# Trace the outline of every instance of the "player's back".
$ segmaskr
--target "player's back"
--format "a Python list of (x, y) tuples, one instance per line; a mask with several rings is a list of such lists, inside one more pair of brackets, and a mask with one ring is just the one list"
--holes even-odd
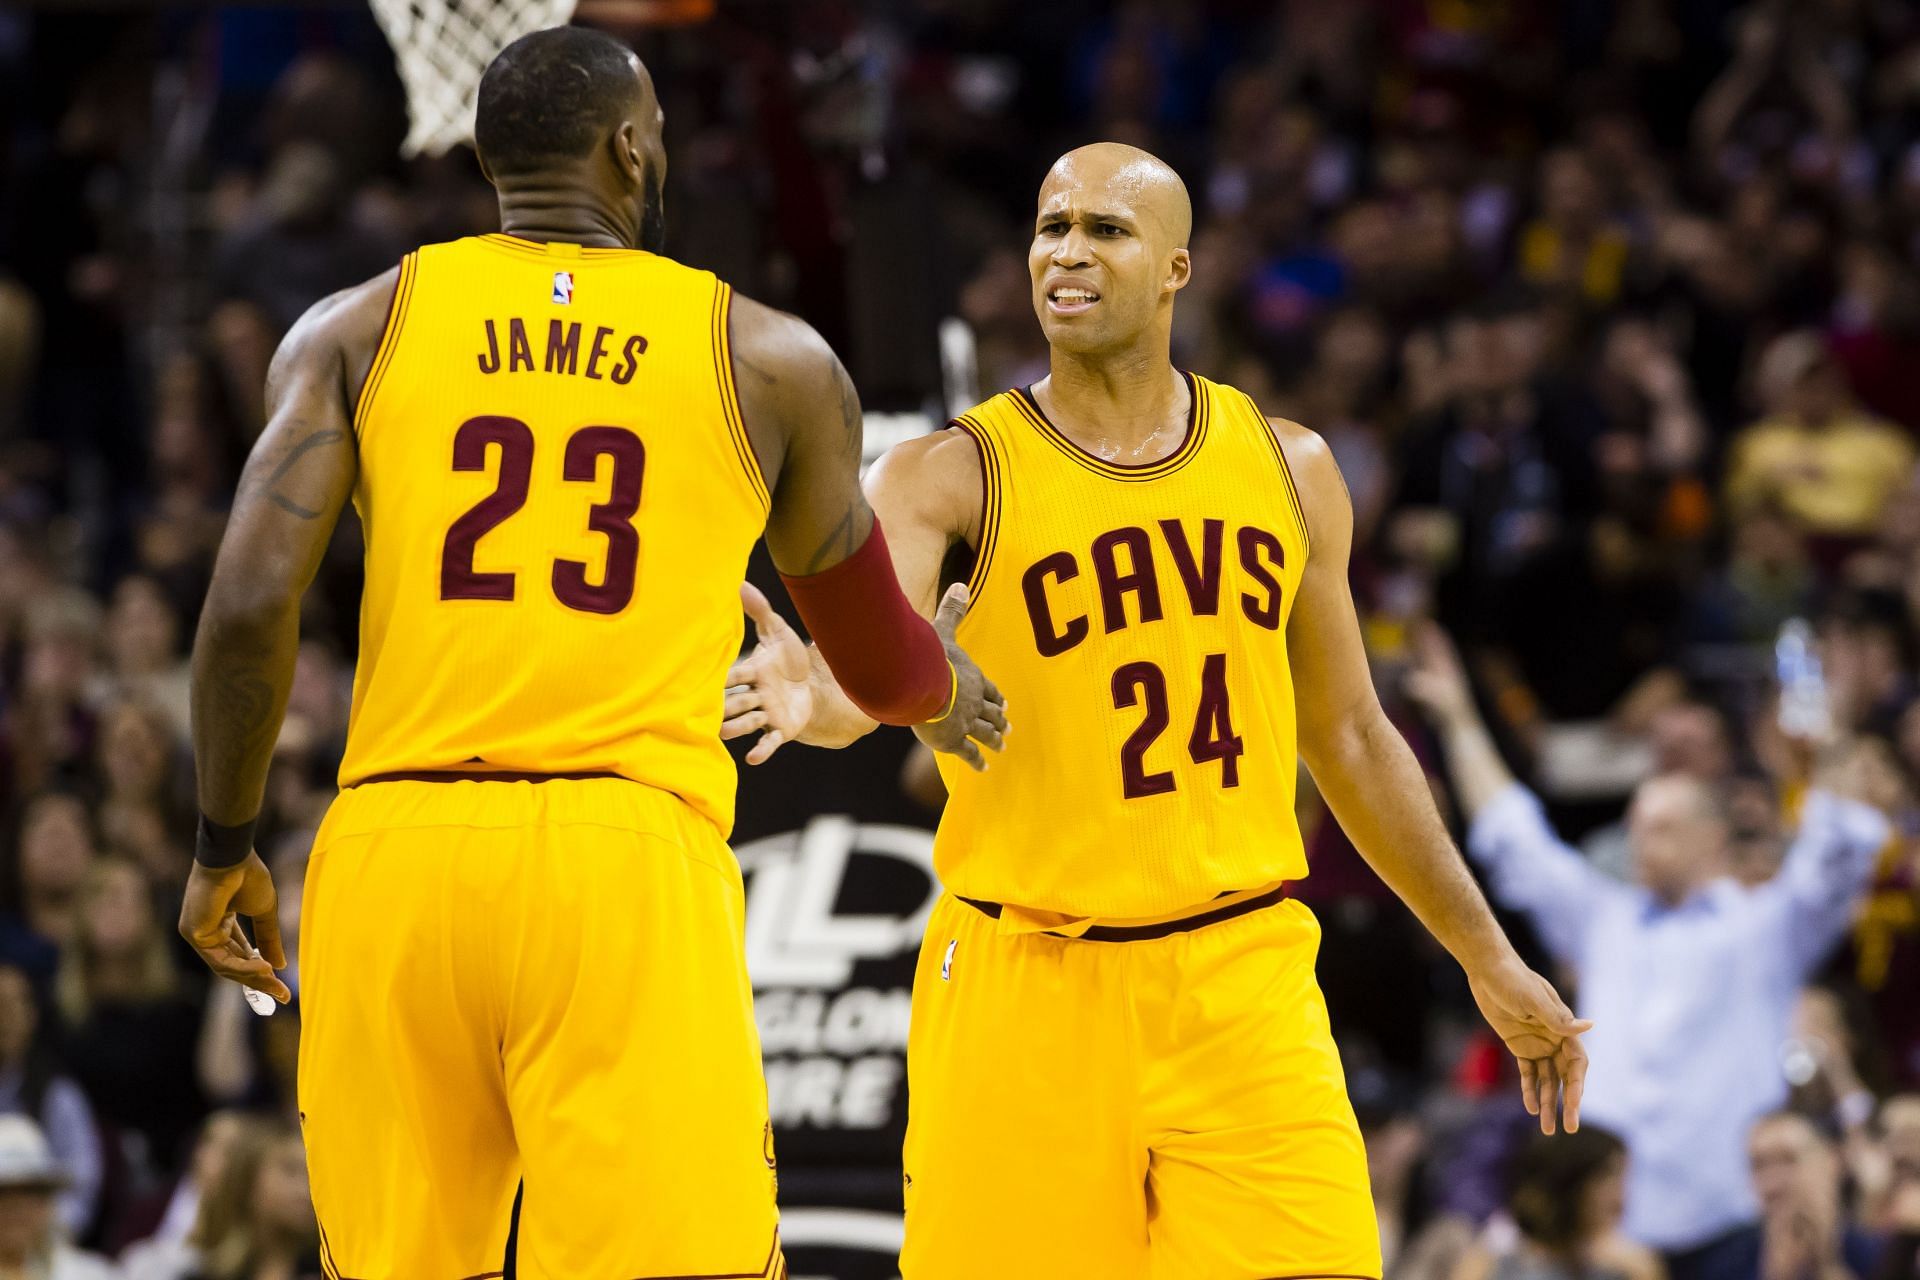
[(1073, 916), (1146, 917), (1306, 874), (1293, 805), (1298, 756), (1286, 627), (1307, 555), (1306, 529), (1280, 445), (1248, 396), (1189, 374), (1194, 405), (1186, 439), (1170, 456), (1150, 465), (1126, 466), (1087, 454), (1051, 424), (1026, 391), (1006, 391), (956, 420), (981, 446), (986, 502), (968, 609), (955, 637), (996, 679), (1019, 726), (989, 770), (981, 774), (938, 758), (951, 795), (936, 839), (935, 864), (947, 888), (961, 896)]
[(726, 830), (732, 819), (735, 771), (717, 737), (725, 667), (737, 654), (743, 626), (737, 588), (767, 513), (767, 492), (740, 419), (726, 337), (731, 291), (712, 275), (652, 254), (492, 235), (423, 247), (404, 261), (387, 328), (354, 414), (360, 465), (355, 501), (366, 532), (366, 579), (352, 717), (340, 785), (424, 771), (614, 773), (678, 794)]

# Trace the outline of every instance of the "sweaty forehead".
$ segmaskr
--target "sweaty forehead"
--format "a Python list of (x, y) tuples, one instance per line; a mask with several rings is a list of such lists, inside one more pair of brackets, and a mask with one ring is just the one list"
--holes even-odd
[(1165, 166), (1145, 156), (1115, 161), (1071, 153), (1057, 162), (1047, 175), (1039, 192), (1038, 213), (1067, 214), (1105, 213), (1153, 225), (1156, 230), (1184, 239), (1180, 209), (1186, 197)]

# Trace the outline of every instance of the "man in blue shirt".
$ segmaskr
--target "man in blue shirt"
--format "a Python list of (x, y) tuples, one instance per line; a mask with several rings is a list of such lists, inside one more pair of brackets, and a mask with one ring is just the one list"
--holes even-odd
[(1628, 810), (1631, 883), (1607, 877), (1555, 834), (1537, 798), (1515, 781), (1494, 747), (1449, 645), (1432, 636), (1408, 688), (1435, 719), (1469, 828), (1467, 848), (1498, 902), (1529, 917), (1543, 945), (1578, 981), (1577, 1013), (1595, 1021), (1584, 1117), (1623, 1136), (1630, 1150), (1625, 1227), (1630, 1236), (1665, 1253), (1672, 1280), (1700, 1280), (1719, 1271), (1717, 1259), (1760, 1216), (1747, 1165), (1746, 1138), (1755, 1121), (1785, 1103), (1789, 1089), (1778, 1064), (1799, 990), (1845, 931), (1891, 828), (1877, 811), (1833, 792), (1833, 779), (1820, 777), (1803, 802), (1799, 830), (1776, 877), (1752, 888), (1731, 877), (1727, 825), (1719, 791), (1696, 779), (1668, 773), (1642, 782)]

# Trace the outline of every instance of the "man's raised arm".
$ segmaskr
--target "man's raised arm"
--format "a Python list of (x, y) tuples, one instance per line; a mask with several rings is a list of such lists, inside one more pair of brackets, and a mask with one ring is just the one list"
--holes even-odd
[[(266, 393), (269, 419), (245, 467), (219, 551), (192, 655), (192, 729), (200, 819), (193, 870), (182, 907), (180, 931), (216, 972), (285, 1001), (290, 995), (271, 970), (284, 966), (272, 881), (252, 846), (272, 753), (285, 709), (297, 648), (300, 601), (317, 570), (358, 472), (351, 409), (379, 338), (398, 273), (392, 273), (317, 303), (288, 333), (271, 364)], [(235, 916), (252, 918), (260, 955), (255, 955)]]

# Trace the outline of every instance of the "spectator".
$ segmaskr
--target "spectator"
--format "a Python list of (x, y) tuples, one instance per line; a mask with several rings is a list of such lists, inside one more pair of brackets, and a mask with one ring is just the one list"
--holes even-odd
[(139, 863), (154, 885), (166, 887), (169, 897), (184, 884), (188, 857), (172, 840), (169, 833), (190, 828), (190, 818), (176, 802), (176, 782), (181, 776), (175, 738), (162, 712), (149, 705), (126, 701), (109, 708), (101, 718), (97, 757), (98, 772), (103, 784), (98, 813), (103, 833), (112, 850)]
[(1878, 1242), (1847, 1220), (1842, 1197), (1842, 1162), (1834, 1143), (1804, 1114), (1779, 1110), (1758, 1120), (1747, 1139), (1752, 1180), (1761, 1215), (1760, 1223), (1735, 1235), (1708, 1274), (1712, 1280), (1872, 1280), (1879, 1254)]
[(1920, 1095), (1908, 1094), (1888, 1099), (1881, 1109), (1879, 1127), (1886, 1163), (1886, 1178), (1874, 1222), (1889, 1235), (1876, 1280), (1920, 1280)]
[(1658, 775), (1640, 786), (1628, 811), (1633, 885), (1610, 881), (1554, 834), (1537, 799), (1513, 779), (1476, 712), (1464, 673), (1444, 636), (1432, 630), (1422, 640), (1421, 666), (1410, 687), (1438, 724), (1469, 832), (1467, 850), (1489, 879), (1495, 901), (1530, 918), (1544, 946), (1577, 980), (1576, 1010), (1598, 1024), (1588, 1039), (1592, 1065), (1584, 1114), (1622, 1135), (1630, 1153), (1625, 1226), (1630, 1237), (1662, 1251), (1673, 1280), (1698, 1280), (1715, 1274), (1759, 1210), (1741, 1156), (1752, 1121), (1784, 1102), (1788, 1089), (1777, 1062), (1801, 986), (1843, 933), (1890, 829), (1880, 813), (1833, 792), (1841, 776), (1822, 777), (1803, 803), (1799, 830), (1778, 877), (1754, 889), (1730, 879), (1726, 817), (1714, 788), (1682, 775)]
[(1519, 1151), (1511, 1171), (1505, 1218), (1496, 1220), (1462, 1259), (1453, 1274), (1455, 1280), (1663, 1280), (1664, 1271), (1657, 1255), (1620, 1234), (1628, 1155), (1620, 1138), (1590, 1126), (1555, 1138), (1533, 1133)]
[(1577, 149), (1563, 147), (1543, 159), (1540, 196), (1541, 216), (1523, 229), (1519, 242), (1520, 273), (1530, 283), (1569, 291), (1596, 306), (1615, 302), (1623, 291), (1631, 247), (1626, 235), (1609, 223), (1603, 204), (1604, 194), (1589, 159)]
[(1734, 515), (1728, 560), (1706, 578), (1689, 605), (1688, 638), (1696, 643), (1747, 644), (1771, 643), (1787, 620), (1810, 612), (1817, 580), (1806, 546), (1793, 522), (1769, 502)]
[(297, 1131), (285, 1122), (259, 1121), (249, 1126), (234, 1147), (220, 1179), (207, 1189), (192, 1239), (198, 1262), (177, 1280), (320, 1280), (319, 1234), (311, 1203), (303, 1144)]
[(1798, 331), (1775, 339), (1762, 356), (1757, 377), (1766, 416), (1739, 434), (1733, 442), (1726, 485), (1727, 498), (1737, 515), (1771, 502), (1803, 529), (1813, 534), (1857, 538), (1871, 534), (1889, 500), (1906, 483), (1915, 463), (1914, 447), (1905, 432), (1858, 409), (1841, 372), (1815, 333)]
[(125, 1280), (172, 1280), (196, 1268), (200, 1259), (192, 1240), (207, 1190), (220, 1185), (236, 1150), (242, 1145), (256, 1120), (237, 1110), (222, 1110), (211, 1115), (204, 1124), (184, 1172), (175, 1183), (132, 1209), (122, 1224), (127, 1242), (119, 1257)]
[(64, 792), (46, 792), (29, 802), (22, 816), (16, 846), (18, 887), (13, 906), (0, 928), (0, 960), (22, 966), (37, 983), (51, 983), (61, 950), (71, 937), (81, 891), (97, 857), (94, 832), (87, 809), (78, 796)]
[(199, 1018), (195, 1001), (186, 993), (167, 938), (154, 912), (150, 886), (138, 866), (122, 858), (104, 859), (87, 877), (73, 934), (64, 950), (55, 989), (63, 1055), (105, 1121), (129, 1141), (126, 1156), (141, 1171), (171, 1167), (204, 1110), (194, 1076), (194, 1050)]
[(56, 1202), (60, 1225), (71, 1238), (83, 1238), (94, 1219), (103, 1173), (104, 1157), (91, 1106), (77, 1084), (60, 1070), (42, 1037), (40, 1013), (35, 992), (25, 972), (16, 966), (0, 964), (0, 1114), (22, 1114), (40, 1126), (68, 1179)]
[(61, 1236), (55, 1210), (56, 1196), (68, 1179), (36, 1125), (23, 1115), (0, 1116), (0, 1277), (4, 1280), (117, 1280), (113, 1268), (101, 1257), (75, 1250)]
[(184, 738), (188, 730), (188, 670), (180, 649), (180, 624), (176, 609), (157, 579), (143, 574), (129, 574), (113, 590), (106, 623), (109, 678), (117, 695), (161, 709), (174, 739)]
[(99, 629), (99, 608), (89, 595), (77, 589), (55, 590), (37, 600), (27, 611), (19, 687), (7, 714), (7, 730), (14, 770), (13, 793), (27, 796), (75, 775), (85, 759), (93, 728), (93, 718), (86, 701), (93, 679), (93, 652)]

